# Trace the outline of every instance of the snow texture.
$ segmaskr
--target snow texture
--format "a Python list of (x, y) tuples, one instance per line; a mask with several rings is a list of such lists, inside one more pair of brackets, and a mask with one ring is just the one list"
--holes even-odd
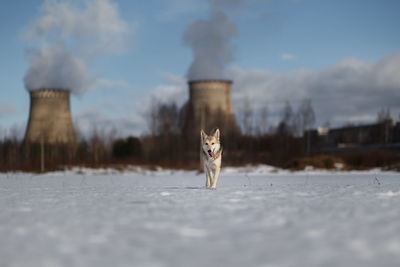
[(307, 171), (292, 173), (267, 166), (223, 169), (217, 190), (205, 190), (205, 177), (193, 171), (146, 170), (138, 168), (133, 171), (98, 170), (78, 169), (41, 175), (14, 173), (0, 174), (0, 266), (5, 267), (27, 266), (31, 267), (64, 266), (255, 266), (400, 266), (400, 174), (375, 170), (364, 172), (343, 172)]

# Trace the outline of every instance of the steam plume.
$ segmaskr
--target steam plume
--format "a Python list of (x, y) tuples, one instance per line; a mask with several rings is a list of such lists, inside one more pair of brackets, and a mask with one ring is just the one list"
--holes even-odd
[(225, 13), (221, 12), (215, 12), (206, 20), (197, 20), (190, 23), (184, 32), (183, 37), (184, 42), (191, 47), (194, 57), (194, 59), (187, 74), (187, 78), (190, 80), (207, 79), (218, 79), (225, 78), (224, 68), (226, 64), (233, 60), (233, 57), (230, 45), (230, 41), (237, 33), (236, 25), (229, 20)]
[[(89, 72), (89, 67), (97, 57), (107, 54), (120, 52), (127, 48), (131, 35), (128, 23), (120, 18), (117, 5), (108, 0), (86, 0), (76, 1), (70, 0), (66, 1), (46, 0), (41, 7), (39, 17), (27, 27), (26, 38), (34, 44), (34, 48), (28, 51), (27, 58), (30, 66), (24, 78), (25, 85), (28, 90), (34, 90), (43, 88), (64, 89), (70, 89), (72, 93), (80, 94), (92, 88), (96, 79)], [(79, 6), (73, 4), (79, 3)]]

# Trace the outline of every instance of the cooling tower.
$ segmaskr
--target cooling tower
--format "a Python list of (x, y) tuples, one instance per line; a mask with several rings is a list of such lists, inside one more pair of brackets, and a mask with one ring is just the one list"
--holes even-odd
[(190, 96), (188, 105), (186, 121), (186, 131), (197, 136), (202, 128), (203, 129), (208, 132), (214, 127), (219, 127), (224, 134), (227, 134), (233, 130), (237, 130), (232, 106), (231, 89), (232, 81), (226, 80), (196, 80), (194, 81), (189, 81)]
[(66, 90), (42, 89), (40, 90), (36, 90), (30, 91), (30, 111), (27, 129), (25, 136), (25, 141), (30, 142), (40, 142), (43, 137), (44, 142), (51, 144), (62, 143), (76, 143), (76, 136), (72, 122), (70, 110), (70, 92)]

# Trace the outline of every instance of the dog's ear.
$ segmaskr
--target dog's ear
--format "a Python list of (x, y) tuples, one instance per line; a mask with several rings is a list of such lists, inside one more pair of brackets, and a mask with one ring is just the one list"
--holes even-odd
[(200, 136), (201, 134), (201, 140), (204, 140), (206, 136), (205, 132), (201, 129)]
[(219, 142), (220, 139), (220, 132), (218, 128), (215, 130), (214, 136)]

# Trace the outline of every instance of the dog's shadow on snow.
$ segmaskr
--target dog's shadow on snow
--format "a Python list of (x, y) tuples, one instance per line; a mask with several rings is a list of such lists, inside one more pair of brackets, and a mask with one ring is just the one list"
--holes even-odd
[(164, 187), (164, 189), (175, 190), (181, 189), (196, 190), (205, 189), (205, 187), (203, 186), (192, 186), (180, 187), (176, 186), (173, 186), (169, 187)]
[(204, 188), (206, 187), (202, 186), (193, 187), (195, 186), (190, 186), (188, 187), (183, 187), (186, 189), (196, 190), (201, 189), (206, 189)]

